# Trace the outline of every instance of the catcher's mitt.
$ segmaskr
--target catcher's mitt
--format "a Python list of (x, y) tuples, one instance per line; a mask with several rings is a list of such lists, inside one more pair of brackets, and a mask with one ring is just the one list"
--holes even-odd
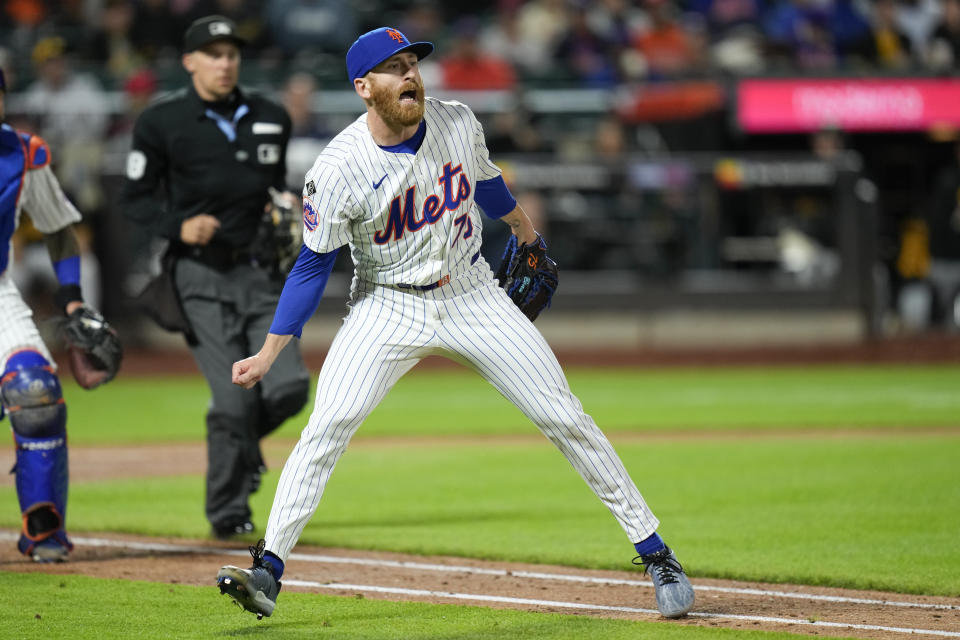
[(68, 349), (69, 359), (72, 372), (78, 384), (85, 389), (92, 389), (113, 379), (118, 371), (122, 358), (122, 347), (116, 332), (95, 309), (84, 306), (70, 314), (62, 327), (63, 338)]
[(302, 215), (294, 210), (290, 202), (278, 191), (271, 187), (269, 191), (271, 200), (263, 216), (253, 244), (256, 260), (263, 267), (270, 269), (276, 274), (285, 277), (295, 262), (299, 253), (302, 240)]
[(531, 321), (535, 320), (542, 310), (550, 305), (558, 284), (558, 271), (556, 263), (546, 255), (546, 243), (538, 233), (536, 243), (519, 245), (515, 235), (511, 235), (506, 247), (501, 264), (496, 273), (497, 280), (510, 298)]

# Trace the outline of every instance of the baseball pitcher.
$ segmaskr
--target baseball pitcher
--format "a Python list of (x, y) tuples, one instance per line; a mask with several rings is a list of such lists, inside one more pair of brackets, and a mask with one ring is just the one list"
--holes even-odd
[[(306, 175), (303, 196), (304, 245), (282, 293), (270, 333), (258, 354), (234, 363), (233, 383), (251, 388), (266, 374), (279, 351), (300, 331), (317, 306), (338, 249), (348, 245), (355, 268), (346, 318), (333, 342), (320, 373), (315, 408), (281, 474), (264, 539), (251, 550), (255, 561), (250, 569), (224, 566), (217, 575), (220, 590), (260, 617), (273, 613), (284, 564), (308, 520), (312, 517), (335, 466), (355, 431), (402, 375), (427, 355), (440, 354), (468, 364), (519, 408), (564, 455), (622, 526), (654, 581), (658, 606), (664, 616), (680, 617), (693, 607), (694, 592), (677, 559), (656, 533), (658, 523), (609, 442), (572, 393), (556, 357), (532, 321), (549, 300), (558, 283), (556, 264), (545, 255), (546, 244), (507, 188), (497, 166), (489, 158), (481, 124), (465, 104), (425, 98), (418, 62), (434, 50), (430, 42), (411, 42), (398, 29), (380, 28), (360, 36), (346, 54), (348, 74), (367, 111), (332, 140)], [(480, 253), (482, 215), (509, 224), (514, 237), (496, 278)]]

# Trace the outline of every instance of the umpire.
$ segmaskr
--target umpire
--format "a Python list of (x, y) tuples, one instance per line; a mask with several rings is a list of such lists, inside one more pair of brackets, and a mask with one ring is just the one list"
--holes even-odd
[[(211, 390), (212, 398), (206, 415), (208, 459), (206, 483), (206, 514), (215, 537), (222, 539), (254, 531), (248, 496), (258, 489), (263, 465), (259, 440), (301, 409), (308, 398), (309, 375), (296, 345), (287, 345), (260, 391), (245, 390), (231, 383), (231, 363), (245, 357), (266, 338), (282, 287), (282, 276), (259, 260), (254, 246), (272, 187), (284, 192), (285, 155), (291, 128), (290, 117), (280, 105), (237, 86), (242, 41), (232, 20), (216, 15), (195, 20), (185, 32), (182, 64), (192, 77), (190, 84), (147, 107), (135, 124), (122, 198), (125, 215), (152, 234), (170, 241), (164, 267), (171, 276), (185, 318), (191, 351)], [(284, 197), (295, 204), (295, 195), (285, 191)]]

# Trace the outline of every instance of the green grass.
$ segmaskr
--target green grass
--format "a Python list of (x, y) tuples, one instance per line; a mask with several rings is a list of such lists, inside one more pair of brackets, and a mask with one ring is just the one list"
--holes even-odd
[(0, 637), (22, 640), (65, 638), (73, 640), (101, 640), (105, 638), (205, 639), (227, 637), (321, 640), (380, 640), (387, 638), (418, 640), (488, 640), (492, 638), (534, 638), (556, 640), (607, 639), (780, 640), (798, 637), (790, 634), (701, 628), (662, 623), (609, 620), (580, 616), (536, 613), (465, 606), (398, 603), (375, 600), (284, 592), (280, 606), (283, 614), (257, 622), (253, 616), (227, 604), (215, 588), (104, 580), (78, 576), (0, 573), (0, 600), (17, 605), (6, 608), (0, 620)]
[[(660, 530), (693, 575), (960, 596), (960, 485), (956, 469), (960, 453), (960, 366), (839, 366), (825, 367), (569, 371), (571, 386), (610, 437), (662, 524)], [(616, 523), (561, 456), (543, 440), (467, 444), (445, 435), (537, 433), (518, 411), (470, 371), (418, 370), (404, 378), (358, 433), (365, 443), (348, 449), (301, 541), (315, 544), (605, 568), (627, 568), (633, 550)], [(0, 572), (0, 600), (17, 604), (0, 616), (0, 638), (80, 638), (269, 636), (276, 638), (593, 638), (733, 638), (794, 636), (449, 606), (411, 604), (294, 593), (283, 595), (283, 616), (258, 623), (225, 604), (214, 589)], [(203, 441), (207, 389), (199, 376), (118, 380), (91, 393), (67, 383), (70, 445)], [(202, 475), (72, 484), (68, 520), (73, 531), (114, 531), (163, 536), (205, 537)], [(11, 480), (0, 487), (0, 527), (19, 528), (19, 510)], [(280, 469), (271, 469), (253, 503), (255, 522), (264, 526)], [(295, 439), (310, 407), (279, 430), (277, 438)], [(436, 436), (431, 446), (398, 440), (376, 441), (381, 436)], [(746, 438), (718, 432), (742, 429)]]
[[(803, 436), (752, 441), (717, 439), (617, 443), (617, 449), (662, 523), (661, 531), (692, 575), (960, 596), (960, 489), (955, 472), (960, 436), (850, 435), (822, 440)], [(619, 527), (558, 452), (545, 442), (541, 445), (400, 447), (367, 445), (348, 450), (331, 480), (319, 510), (300, 538), (303, 543), (622, 569), (628, 568), (633, 549)], [(154, 535), (205, 536), (208, 528), (202, 514), (203, 484), (200, 475), (121, 482), (73, 483), (68, 517), (72, 528), (81, 531), (107, 530)], [(253, 502), (255, 522), (264, 527), (278, 473), (272, 470)], [(0, 526), (17, 527), (18, 511), (12, 487), (0, 489)]]
[[(586, 409), (608, 433), (623, 431), (809, 428), (813, 429), (957, 426), (960, 421), (960, 366), (881, 366), (677, 369), (571, 369), (568, 373), (571, 385)], [(106, 444), (203, 440), (205, 427), (203, 417), (210, 396), (200, 376), (140, 378), (121, 378), (89, 393), (65, 381), (65, 389), (70, 415), (70, 437), (73, 444)], [(418, 369), (404, 377), (358, 432), (358, 438), (385, 435), (500, 434), (530, 433), (534, 429), (519, 411), (477, 375), (465, 369)], [(279, 437), (296, 437), (309, 416), (310, 406), (279, 429)]]

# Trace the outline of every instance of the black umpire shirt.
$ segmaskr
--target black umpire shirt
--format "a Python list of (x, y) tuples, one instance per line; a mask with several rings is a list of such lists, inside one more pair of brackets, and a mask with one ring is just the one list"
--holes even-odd
[(210, 243), (211, 248), (242, 249), (250, 245), (262, 217), (270, 186), (284, 190), (285, 156), (291, 129), (290, 119), (284, 108), (260, 95), (237, 88), (227, 100), (216, 103), (205, 103), (191, 85), (155, 102), (139, 116), (134, 127), (132, 148), (127, 160), (126, 177), (122, 197), (125, 215), (154, 234), (179, 243), (181, 222), (202, 212), (217, 217), (222, 224)]

